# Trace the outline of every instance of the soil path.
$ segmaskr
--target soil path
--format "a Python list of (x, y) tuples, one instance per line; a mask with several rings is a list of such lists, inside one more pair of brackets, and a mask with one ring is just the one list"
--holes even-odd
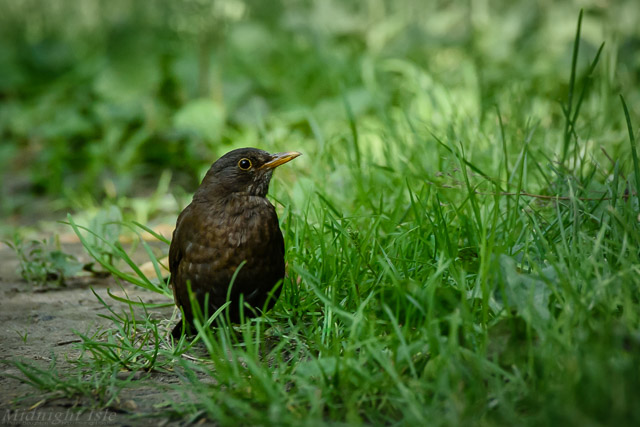
[[(109, 287), (114, 294), (124, 295), (113, 278), (80, 277), (69, 280), (65, 287), (37, 287), (23, 281), (17, 272), (18, 259), (11, 249), (0, 243), (0, 355), (0, 361), (21, 360), (47, 368), (55, 356), (58, 371), (64, 373), (72, 366), (67, 360), (79, 354), (77, 347), (78, 336), (74, 334), (74, 330), (84, 333), (111, 326), (111, 321), (98, 316), (110, 314), (93, 294), (92, 289), (106, 301), (112, 301), (107, 294)], [(107, 409), (95, 410), (95, 403), (85, 398), (73, 399), (63, 398), (51, 399), (51, 393), (39, 390), (12, 377), (23, 377), (14, 365), (2, 363), (0, 367), (0, 425), (129, 425), (133, 426), (154, 425), (180, 425), (180, 421), (154, 417), (154, 405), (167, 400), (167, 392), (158, 387), (158, 383), (177, 383), (177, 377), (161, 374), (153, 375), (151, 379), (140, 380), (139, 388), (123, 390), (114, 404)], [(143, 301), (151, 303), (166, 302), (163, 297), (126, 284), (124, 288), (130, 297), (140, 297)], [(64, 246), (65, 252), (73, 253), (86, 262), (87, 258), (79, 245)], [(153, 314), (167, 319), (171, 317), (173, 309), (167, 308)]]

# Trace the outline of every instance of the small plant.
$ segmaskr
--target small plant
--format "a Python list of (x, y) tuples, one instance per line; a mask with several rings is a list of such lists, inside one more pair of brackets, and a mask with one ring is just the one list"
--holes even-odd
[(12, 241), (5, 240), (4, 243), (15, 251), (20, 262), (19, 271), (23, 279), (30, 283), (34, 283), (38, 285), (43, 285), (48, 282), (53, 282), (60, 286), (64, 285), (67, 278), (77, 275), (82, 269), (82, 265), (73, 255), (63, 252), (56, 238), (25, 241), (17, 232), (13, 237)]
[(17, 330), (15, 332), (18, 334), (23, 343), (27, 344), (28, 336), (29, 332), (26, 330), (23, 332), (21, 332)]

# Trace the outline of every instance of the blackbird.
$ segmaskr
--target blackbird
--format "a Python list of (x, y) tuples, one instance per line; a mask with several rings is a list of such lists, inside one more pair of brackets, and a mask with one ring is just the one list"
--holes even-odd
[[(269, 309), (274, 305), (280, 293), (280, 287), (273, 289), (285, 277), (284, 242), (275, 209), (266, 196), (271, 178), (275, 168), (302, 154), (294, 151), (272, 154), (253, 148), (241, 148), (229, 152), (213, 163), (193, 197), (192, 201), (178, 216), (169, 251), (169, 266), (175, 302), (178, 307), (182, 309), (184, 322), (189, 333), (193, 324), (194, 310), (189, 300), (188, 283), (202, 313), (212, 314), (229, 299), (232, 303), (228, 306), (230, 322), (236, 323), (240, 321), (242, 308), (245, 318), (255, 317), (255, 310), (240, 307), (241, 300), (252, 308)], [(178, 338), (182, 332), (183, 321), (174, 328), (172, 335)], [(239, 266), (233, 285), (231, 279)]]

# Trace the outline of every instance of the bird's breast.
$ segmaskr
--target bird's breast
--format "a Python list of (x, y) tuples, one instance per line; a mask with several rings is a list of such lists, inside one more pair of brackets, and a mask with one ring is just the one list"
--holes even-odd
[[(207, 249), (215, 249), (219, 258), (251, 256), (261, 256), (267, 249), (273, 233), (280, 233), (277, 217), (274, 207), (266, 198), (249, 196), (229, 200), (225, 205), (205, 208), (204, 211), (197, 214), (202, 220), (196, 238), (189, 239), (185, 251), (191, 259), (198, 258), (197, 252), (207, 252)], [(223, 262), (230, 260), (224, 259), (219, 259)]]

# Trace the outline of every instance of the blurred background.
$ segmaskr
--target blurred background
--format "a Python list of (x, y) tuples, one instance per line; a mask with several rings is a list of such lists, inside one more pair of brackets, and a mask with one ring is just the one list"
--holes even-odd
[[(561, 101), (566, 100), (578, 12), (585, 9), (578, 67), (584, 71), (602, 42), (606, 43), (597, 71), (599, 77), (592, 91), (607, 95), (586, 99), (581, 116), (592, 125), (611, 129), (610, 156), (626, 148), (622, 112), (610, 117), (603, 102), (618, 102), (612, 94), (624, 93), (636, 122), (640, 96), (640, 6), (637, 1), (577, 0), (558, 2), (550, 1), (469, 0), (465, 1), (211, 0), (0, 0), (0, 214), (3, 218), (0, 233), (41, 218), (63, 217), (64, 213), (102, 203), (166, 193), (188, 194), (194, 191), (203, 173), (218, 156), (235, 147), (255, 146), (268, 150), (295, 149), (307, 153), (302, 169), (320, 161), (330, 164), (332, 150), (345, 144), (357, 122), (361, 147), (373, 159), (384, 158), (390, 123), (404, 116), (432, 131), (444, 134), (454, 126), (474, 132), (486, 121), (495, 122), (497, 105), (507, 126), (523, 129), (532, 118), (554, 127), (563, 122)], [(550, 151), (560, 146), (550, 140)], [(476, 147), (492, 143), (489, 138)], [(468, 137), (483, 140), (482, 134)]]

